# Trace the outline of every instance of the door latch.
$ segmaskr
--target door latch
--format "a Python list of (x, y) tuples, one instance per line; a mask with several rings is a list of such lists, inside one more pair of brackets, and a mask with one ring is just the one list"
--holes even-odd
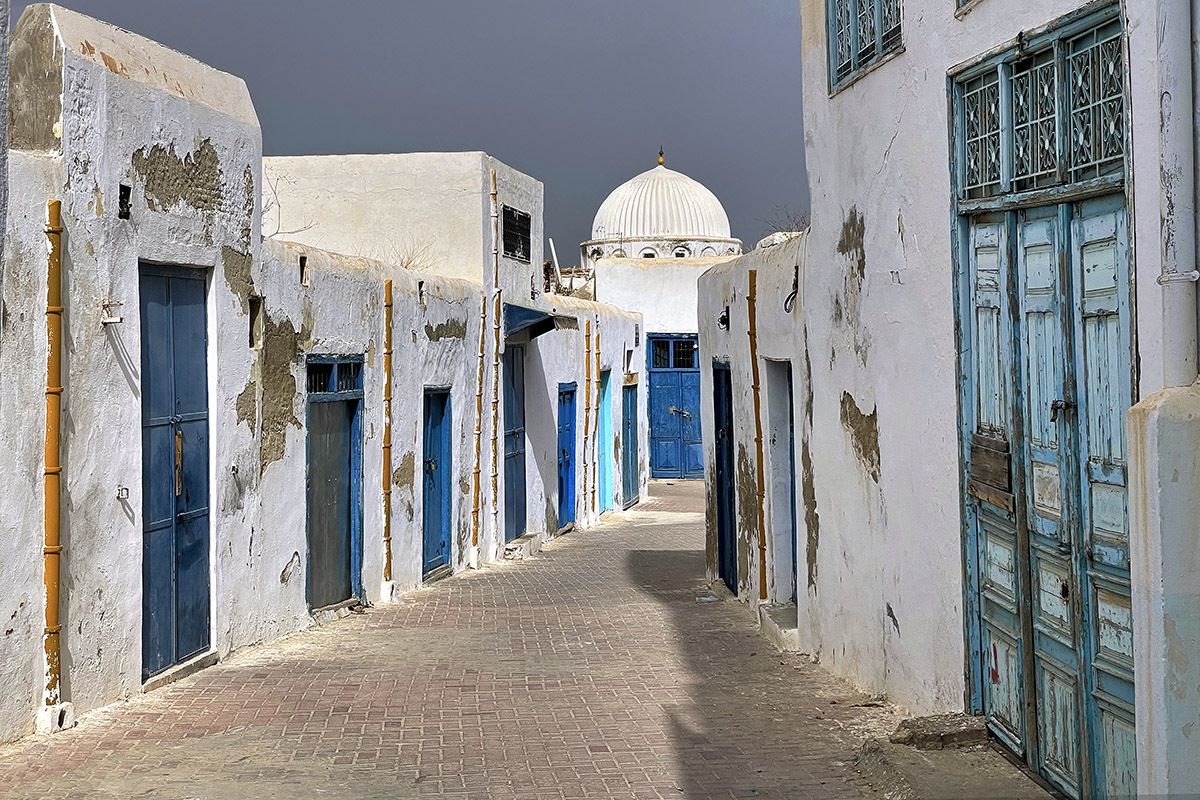
[(432, 471), (437, 469), (437, 463), (436, 459), (426, 458), (424, 460), (425, 466), (428, 471)]
[(671, 406), (669, 408), (669, 412), (681, 415), (685, 418), (690, 418), (691, 413), (685, 410), (681, 409)]
[(1056, 422), (1060, 412), (1074, 407), (1074, 403), (1070, 401), (1060, 399), (1056, 399), (1051, 402), (1051, 411), (1050, 422)]
[(175, 496), (178, 497), (182, 495), (182, 431), (177, 429), (175, 432), (174, 449), (175, 455)]

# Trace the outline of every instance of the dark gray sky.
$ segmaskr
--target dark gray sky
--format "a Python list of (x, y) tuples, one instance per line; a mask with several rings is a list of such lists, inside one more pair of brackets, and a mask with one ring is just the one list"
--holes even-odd
[[(796, 0), (189, 0), (63, 0), (67, 6), (152, 38), (247, 80), (262, 126), (266, 155), (480, 149), (545, 182), (547, 235), (554, 238), (564, 265), (578, 262), (578, 243), (588, 238), (595, 210), (614, 187), (655, 164), (660, 144), (666, 149), (667, 164), (708, 185), (726, 205), (734, 234), (752, 247), (780, 207), (807, 209), (801, 111), (800, 20)], [(13, 24), (28, 3), (13, 2)]]

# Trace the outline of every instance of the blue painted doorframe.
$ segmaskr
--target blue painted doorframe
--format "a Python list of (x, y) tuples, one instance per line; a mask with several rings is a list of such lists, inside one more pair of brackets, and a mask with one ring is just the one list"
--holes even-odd
[(526, 503), (526, 455), (524, 355), (524, 347), (508, 344), (503, 357), (504, 397), (504, 534), (506, 543), (524, 534), (527, 526)]
[(306, 597), (311, 610), (341, 605), (363, 597), (361, 578), (362, 541), (362, 379), (363, 359), (360, 355), (348, 356), (313, 355), (308, 357), (306, 368), (307, 409), (306, 461), (307, 465), (306, 494), (307, 498), (306, 535), (308, 545), (306, 579)]
[(622, 507), (627, 509), (639, 501), (640, 483), (639, 445), (638, 440), (638, 388), (636, 383), (622, 386), (621, 470), (622, 476)]
[(602, 370), (601, 375), (601, 385), (598, 415), (598, 440), (600, 512), (613, 509), (613, 452), (611, 374), (611, 370)]
[(558, 419), (558, 523), (560, 529), (575, 521), (576, 491), (575, 468), (576, 443), (575, 438), (576, 396), (576, 383), (559, 384)]
[(703, 478), (703, 457), (700, 416), (700, 382), (696, 334), (655, 334), (647, 336), (647, 351), (649, 386), (648, 396), (651, 445), (651, 475), (660, 478)]
[(430, 578), (437, 572), (448, 570), (451, 556), (451, 511), (452, 507), (451, 410), (449, 389), (425, 389), (424, 399), (423, 498), (423, 577)]
[(142, 629), (142, 674), (143, 680), (210, 648), (209, 460), (205, 291), (207, 279), (203, 270), (142, 264), (140, 268), (140, 299), (142, 375), (143, 618)]

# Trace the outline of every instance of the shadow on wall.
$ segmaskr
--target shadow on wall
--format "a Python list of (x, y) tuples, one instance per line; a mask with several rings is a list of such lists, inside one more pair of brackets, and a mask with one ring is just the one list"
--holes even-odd
[[(557, 454), (556, 395), (552, 396), (541, 351), (535, 341), (525, 345), (525, 391), (526, 469), (529, 476), (529, 464), (531, 460), (537, 477), (537, 486), (527, 486), (528, 520), (529, 532), (555, 533), (558, 528), (557, 498), (558, 463)], [(544, 508), (539, 509), (533, 506), (539, 497), (538, 487)]]

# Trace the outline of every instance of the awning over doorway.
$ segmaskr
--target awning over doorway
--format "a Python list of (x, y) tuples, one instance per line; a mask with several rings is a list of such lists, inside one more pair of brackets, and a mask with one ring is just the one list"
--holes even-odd
[(576, 318), (568, 315), (559, 314), (544, 310), (508, 303), (504, 303), (503, 308), (505, 328), (507, 337), (522, 331), (528, 331), (530, 340), (550, 331), (564, 329), (578, 329), (578, 322)]

